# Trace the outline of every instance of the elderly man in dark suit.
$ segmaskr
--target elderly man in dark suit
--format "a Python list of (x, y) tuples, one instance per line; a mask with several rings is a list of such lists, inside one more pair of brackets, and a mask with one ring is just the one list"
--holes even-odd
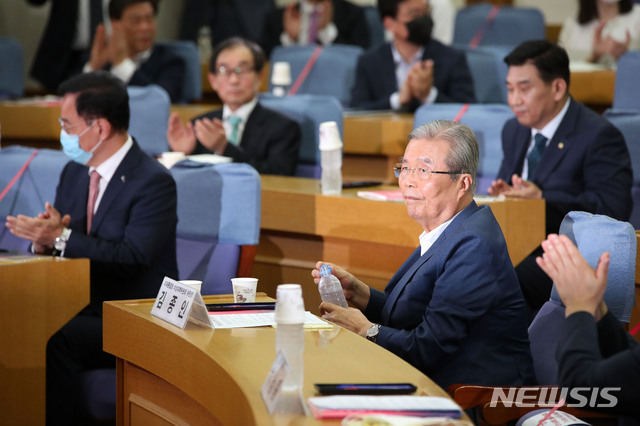
[(363, 8), (346, 0), (301, 0), (292, 2), (285, 7), (272, 10), (265, 18), (262, 41), (262, 45), (267, 55), (278, 45), (314, 44), (327, 45), (336, 43), (354, 45), (367, 48), (370, 42), (369, 32)]
[(156, 30), (156, 16), (158, 8), (158, 0), (110, 0), (109, 5), (109, 11), (111, 32), (107, 32), (107, 27), (103, 24), (98, 25), (94, 38), (89, 61), (84, 68), (85, 72), (104, 69), (108, 70), (129, 85), (136, 86), (145, 86), (155, 84), (166, 90), (172, 102), (180, 102), (186, 66), (183, 59), (171, 51), (165, 46), (155, 44)]
[(475, 102), (472, 77), (464, 53), (441, 43), (431, 38), (432, 23), (428, 0), (378, 0), (378, 9), (385, 28), (393, 35), (393, 42), (373, 47), (358, 59), (355, 83), (352, 90), (351, 107), (359, 109), (379, 110), (386, 109), (413, 111), (423, 104), (450, 102), (470, 103)]
[[(434, 121), (414, 130), (400, 163), (394, 168), (408, 213), (425, 230), (419, 237), (420, 245), (393, 276), (383, 292), (371, 288), (344, 269), (334, 266), (333, 273), (341, 282), (345, 296), (351, 307), (346, 309), (324, 301), (320, 306), (323, 317), (363, 336), (401, 357), (427, 375), (443, 388), (455, 383), (504, 386), (530, 384), (533, 380), (533, 369), (527, 334), (525, 304), (507, 250), (501, 229), (488, 206), (477, 206), (473, 199), (479, 156), (478, 140), (468, 126), (450, 121)], [(320, 275), (316, 268), (311, 273), (317, 283)]]
[(300, 145), (301, 132), (297, 123), (278, 112), (262, 107), (257, 99), (265, 58), (261, 48), (253, 42), (239, 38), (230, 38), (218, 44), (214, 50), (210, 63), (209, 82), (220, 98), (224, 102), (223, 109), (210, 112), (195, 118), (185, 126), (175, 112), (170, 116), (167, 135), (170, 148), (174, 151), (192, 154), (213, 153), (231, 158), (237, 162), (245, 162), (253, 166), (261, 174), (293, 175), (296, 167)]
[[(507, 122), (503, 128), (502, 141), (504, 155), (497, 179), (489, 190), (489, 194), (523, 198), (544, 198), (546, 203), (546, 233), (557, 233), (564, 217), (569, 211), (578, 210), (607, 215), (619, 220), (628, 220), (632, 207), (631, 187), (632, 175), (629, 153), (622, 134), (604, 118), (572, 99), (568, 93), (570, 77), (569, 60), (566, 51), (553, 43), (543, 40), (523, 42), (504, 59), (509, 67), (507, 78), (508, 102), (516, 117)], [(540, 247), (515, 267), (526, 300), (533, 311), (539, 309), (549, 297), (552, 285), (551, 281), (535, 262), (535, 257), (542, 253)]]
[(80, 381), (81, 372), (85, 369), (115, 367), (114, 357), (102, 351), (102, 303), (107, 300), (149, 298), (156, 296), (164, 276), (177, 277), (176, 249), (177, 199), (175, 182), (167, 170), (143, 152), (127, 131), (129, 120), (128, 96), (125, 85), (117, 78), (103, 71), (75, 76), (60, 85), (60, 93), (63, 97), (60, 119), (62, 150), (74, 160), (67, 164), (61, 174), (54, 206), (47, 202), (45, 212), (34, 218), (22, 216), (7, 218), (7, 226), (13, 234), (32, 241), (35, 253), (56, 254), (67, 258), (90, 258), (90, 304), (52, 336), (47, 345), (46, 372), (46, 424), (87, 424), (79, 405), (81, 388)]

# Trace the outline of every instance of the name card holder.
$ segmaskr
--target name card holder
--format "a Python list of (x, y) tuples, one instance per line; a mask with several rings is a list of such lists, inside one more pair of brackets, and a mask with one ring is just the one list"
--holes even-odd
[(205, 304), (200, 293), (192, 288), (168, 277), (165, 277), (160, 288), (154, 304), (151, 311), (152, 315), (180, 328), (184, 329), (189, 319), (208, 327), (215, 328), (211, 321)]

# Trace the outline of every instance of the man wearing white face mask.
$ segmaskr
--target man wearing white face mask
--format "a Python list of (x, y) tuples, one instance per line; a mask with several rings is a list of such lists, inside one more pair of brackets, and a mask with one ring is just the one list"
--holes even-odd
[(46, 424), (87, 424), (77, 403), (80, 399), (80, 372), (89, 368), (106, 368), (115, 366), (114, 357), (102, 351), (102, 302), (106, 300), (149, 298), (155, 296), (164, 276), (177, 277), (176, 248), (177, 200), (175, 183), (166, 169), (144, 153), (128, 133), (129, 118), (128, 95), (124, 82), (106, 72), (96, 72), (76, 76), (61, 84), (59, 91), (63, 98), (61, 109), (61, 142), (65, 153), (72, 158), (61, 173), (54, 206), (47, 202), (43, 213), (33, 218), (24, 216), (8, 217), (6, 225), (14, 235), (32, 241), (34, 252), (74, 258), (90, 258), (90, 304), (51, 337), (47, 345), (46, 374)]

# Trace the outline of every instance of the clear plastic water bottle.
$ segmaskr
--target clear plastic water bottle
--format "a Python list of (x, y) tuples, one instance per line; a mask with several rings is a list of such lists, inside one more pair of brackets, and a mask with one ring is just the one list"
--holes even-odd
[(324, 122), (320, 124), (320, 141), (319, 148), (321, 152), (321, 186), (322, 194), (327, 195), (339, 195), (342, 190), (342, 175), (341, 171), (342, 163), (342, 143), (336, 121), (330, 122)]
[(324, 263), (319, 270), (321, 277), (318, 286), (319, 293), (323, 302), (329, 302), (345, 308), (349, 308), (345, 298), (340, 281), (332, 274), (332, 270), (330, 266)]
[(284, 381), (282, 387), (283, 392), (296, 391), (302, 389), (303, 381), (304, 319), (304, 306), (301, 287), (299, 284), (282, 284), (277, 287), (275, 319), (277, 324), (276, 337), (276, 351), (281, 351), (289, 365), (289, 372)]

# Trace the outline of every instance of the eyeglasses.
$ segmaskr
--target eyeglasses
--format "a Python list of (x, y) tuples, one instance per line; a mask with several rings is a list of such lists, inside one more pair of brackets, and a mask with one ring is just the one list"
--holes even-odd
[(414, 172), (420, 180), (428, 180), (431, 174), (438, 174), (455, 175), (460, 174), (463, 172), (455, 171), (432, 171), (425, 168), (411, 168), (401, 163), (396, 163), (393, 168), (395, 177), (400, 179), (400, 177), (404, 178), (408, 177), (411, 172)]
[[(58, 121), (60, 125), (61, 129), (65, 130), (65, 132), (68, 132), (69, 129), (71, 129), (77, 125), (79, 123), (73, 124), (69, 124), (64, 120), (62, 118), (58, 118)], [(86, 122), (84, 123), (88, 125), (87, 129), (93, 125), (93, 121), (89, 122), (89, 123)]]
[(221, 66), (216, 70), (216, 75), (221, 77), (230, 78), (234, 74), (239, 77), (247, 75), (251, 72), (255, 71), (255, 67), (250, 66), (246, 65), (242, 65), (234, 68), (229, 67)]

